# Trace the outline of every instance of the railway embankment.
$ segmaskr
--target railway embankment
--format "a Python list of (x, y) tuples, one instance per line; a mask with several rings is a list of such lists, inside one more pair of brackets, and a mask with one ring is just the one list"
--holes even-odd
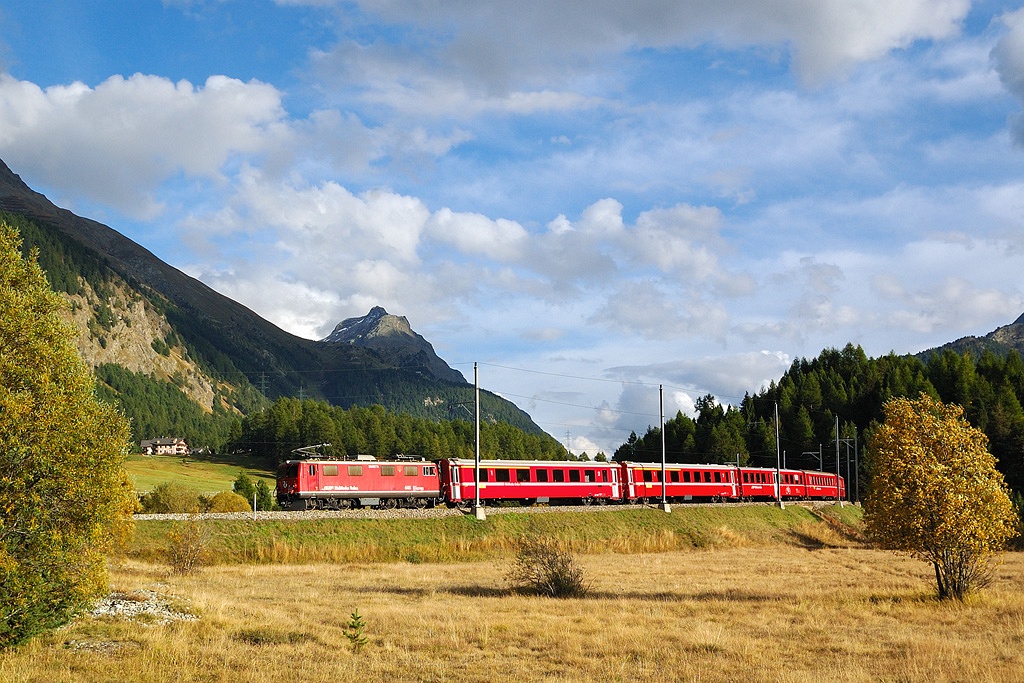
[(854, 505), (788, 504), (783, 508), (767, 504), (724, 504), (714, 505), (673, 506), (671, 513), (645, 506), (488, 508), (486, 521), (445, 507), (423, 510), (361, 510), (330, 512), (290, 512), (226, 513), (206, 515), (137, 515), (135, 538), (127, 551), (130, 558), (159, 562), (168, 546), (168, 534), (190, 519), (201, 527), (211, 564), (283, 564), (329, 562), (468, 562), (502, 556), (513, 551), (524, 536), (554, 537), (567, 548), (582, 554), (611, 553), (629, 554), (689, 550), (786, 545), (810, 548), (853, 547), (863, 543), (857, 533), (861, 510)]

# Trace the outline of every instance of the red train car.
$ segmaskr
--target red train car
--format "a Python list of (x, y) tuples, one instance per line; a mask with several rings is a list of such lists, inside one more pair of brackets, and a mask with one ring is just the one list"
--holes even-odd
[(395, 461), (357, 460), (307, 460), (288, 460), (279, 467), (277, 482), (277, 499), (282, 508), (294, 510), (321, 509), (345, 509), (355, 507), (424, 507), (438, 503), (440, 496), (436, 463), (431, 462), (404, 460)]
[(777, 494), (775, 485), (776, 479), (776, 469), (764, 468), (740, 467), (739, 471), (740, 483), (740, 498), (747, 500), (762, 500), (777, 499)]
[[(614, 463), (559, 461), (480, 460), (479, 496), (482, 504), (516, 500), (524, 504), (541, 503), (602, 503), (621, 500), (622, 496), (619, 465)], [(446, 503), (463, 506), (473, 504), (476, 496), (475, 462), (467, 459), (446, 459), (438, 462), (441, 494)]]
[[(736, 467), (708, 464), (703, 465), (671, 463), (665, 465), (665, 497), (669, 502), (704, 501), (720, 501), (736, 499), (740, 493)], [(621, 467), (625, 501), (632, 502), (660, 501), (662, 496), (661, 463), (622, 462)]]
[[(779, 495), (784, 500), (806, 499), (817, 500), (834, 500), (838, 497), (845, 498), (845, 480), (833, 473), (813, 471), (763, 468), (754, 468), (745, 467), (739, 468), (741, 483), (741, 498), (747, 500), (763, 500), (776, 499)], [(777, 492), (775, 482), (778, 473), (779, 490)]]
[(828, 500), (845, 499), (846, 494), (844, 478), (833, 473), (812, 471), (805, 471), (804, 475), (806, 480), (806, 498)]

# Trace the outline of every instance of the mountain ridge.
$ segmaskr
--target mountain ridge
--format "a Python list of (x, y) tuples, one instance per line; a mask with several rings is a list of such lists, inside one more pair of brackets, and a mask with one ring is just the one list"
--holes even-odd
[[(341, 343), (305, 339), (288, 333), (244, 306), (157, 258), (153, 253), (106, 225), (58, 207), (28, 185), (0, 159), (0, 212), (20, 221), (24, 251), (37, 246), (40, 262), (52, 284), (72, 302), (70, 320), (79, 330), (79, 348), (95, 367), (107, 361), (176, 385), (208, 410), (242, 411), (253, 402), (240, 396), (261, 394), (268, 400), (286, 396), (320, 399), (341, 407), (379, 404), (388, 409), (430, 419), (448, 419), (448, 406), (471, 399), (473, 387), (434, 353), (432, 345), (411, 329), (404, 317), (388, 316), (392, 334), (371, 334)], [(544, 433), (523, 410), (491, 392), (481, 391), (482, 417), (492, 421), (504, 421), (532, 433)]]
[(958, 354), (969, 353), (979, 358), (986, 350), (999, 356), (1005, 356), (1013, 349), (1024, 357), (1024, 313), (1011, 323), (998, 327), (994, 330), (982, 336), (968, 335), (947, 343), (920, 352), (913, 355), (925, 362), (934, 355), (950, 350)]

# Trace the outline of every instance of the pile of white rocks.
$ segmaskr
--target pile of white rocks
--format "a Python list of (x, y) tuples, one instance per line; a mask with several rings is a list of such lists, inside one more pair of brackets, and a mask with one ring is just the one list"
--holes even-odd
[(176, 621), (187, 621), (199, 619), (196, 615), (174, 609), (168, 599), (151, 590), (138, 590), (127, 593), (123, 592), (113, 592), (99, 601), (88, 614), (99, 617), (113, 617), (127, 619), (149, 625), (163, 625)]

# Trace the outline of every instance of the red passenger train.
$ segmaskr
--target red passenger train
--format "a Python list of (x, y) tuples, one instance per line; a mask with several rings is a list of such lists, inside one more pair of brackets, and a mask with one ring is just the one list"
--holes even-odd
[[(660, 463), (496, 460), (481, 460), (479, 485), (475, 479), (475, 462), (467, 459), (377, 461), (363, 457), (355, 460), (289, 460), (280, 467), (277, 482), (277, 501), (284, 509), (345, 509), (355, 507), (425, 507), (443, 503), (453, 507), (474, 504), (478, 489), (481, 505), (515, 501), (522, 504), (588, 504), (661, 502), (663, 485)], [(664, 496), (669, 503), (722, 501), (821, 500), (845, 499), (845, 479), (833, 473), (801, 470), (671, 463), (665, 466)]]

